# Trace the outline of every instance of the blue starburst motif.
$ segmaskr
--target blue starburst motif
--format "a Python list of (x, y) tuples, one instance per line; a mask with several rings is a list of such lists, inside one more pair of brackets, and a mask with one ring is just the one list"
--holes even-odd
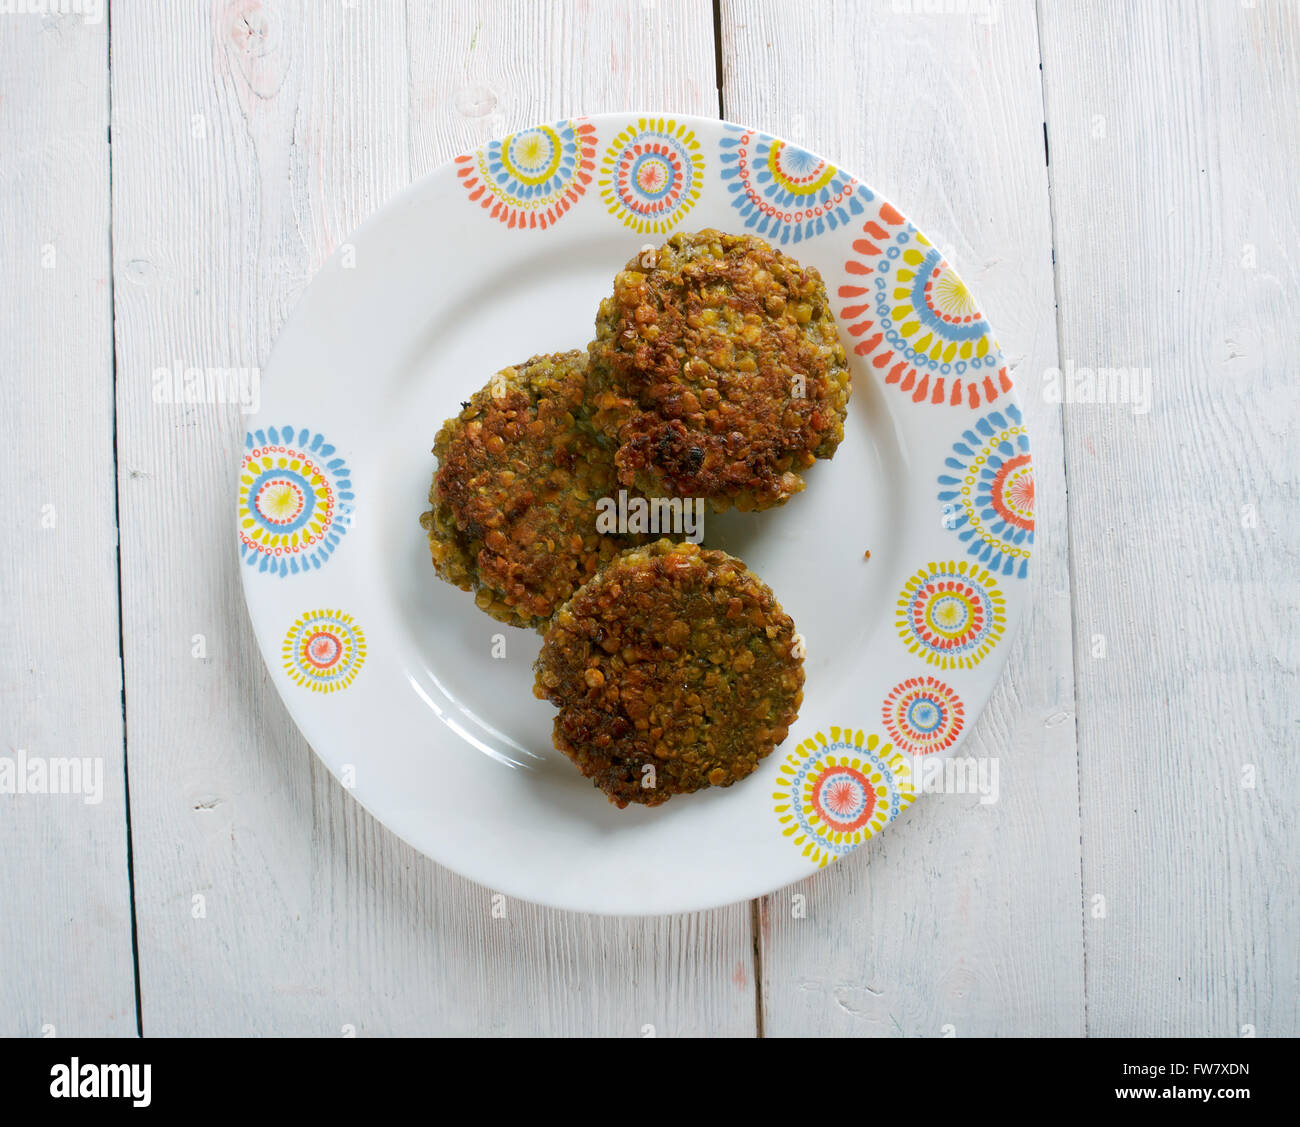
[(720, 153), (721, 174), (733, 206), (740, 212), (746, 228), (758, 235), (784, 245), (833, 230), (863, 213), (863, 202), (873, 199), (871, 190), (809, 151), (762, 133), (728, 125), (722, 139)]
[(319, 568), (330, 558), (351, 522), (355, 501), (350, 470), (334, 446), (313, 430), (273, 426), (247, 433), (240, 471), (238, 505), (240, 552), (244, 561), (258, 570), (283, 577)]
[(1013, 404), (983, 416), (955, 442), (938, 478), (944, 525), (956, 531), (970, 556), (994, 572), (1025, 579), (1034, 537), (1034, 482), (1028, 435), (1019, 409)]

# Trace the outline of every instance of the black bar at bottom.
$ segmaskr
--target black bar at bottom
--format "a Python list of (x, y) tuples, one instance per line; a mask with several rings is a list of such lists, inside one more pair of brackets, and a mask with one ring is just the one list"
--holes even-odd
[(682, 1092), (694, 1110), (712, 1094), (735, 1114), (740, 1100), (769, 1107), (801, 1091), (808, 1098), (827, 1081), (826, 1067), (839, 1062), (845, 1097), (912, 1107), (914, 1114), (1052, 1104), (1083, 1111), (1127, 1104), (1184, 1108), (1202, 1104), (1221, 1114), (1238, 1105), (1286, 1099), (1295, 1089), (1294, 1039), (1141, 1039), (865, 1040), (820, 1043), (782, 1039), (714, 1040), (707, 1047), (663, 1036), (653, 1039), (563, 1041), (481, 1041), (453, 1048), (439, 1039), (15, 1039), (0, 1043), (0, 1086), (9, 1123), (13, 1112), (73, 1109), (92, 1115), (104, 1110), (283, 1109), (297, 1116), (318, 1112), (330, 1116), (415, 1103), (431, 1112), (449, 1110), (463, 1099), (484, 1102), (498, 1115), (514, 1101), (536, 1114), (546, 1102), (557, 1113), (607, 1114), (643, 1093), (649, 1107), (661, 1102), (668, 1076), (693, 1077)]

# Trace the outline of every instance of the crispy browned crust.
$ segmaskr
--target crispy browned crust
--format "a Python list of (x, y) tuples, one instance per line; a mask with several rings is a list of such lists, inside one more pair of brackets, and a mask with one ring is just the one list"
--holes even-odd
[[(802, 702), (803, 668), (794, 643), (794, 627), (767, 585), (729, 554), (663, 539), (618, 555), (556, 612), (537, 660), (534, 693), (559, 707), (552, 734), (555, 745), (620, 808), (632, 803), (659, 805), (674, 795), (712, 786), (727, 786), (747, 776), (785, 738)], [(654, 787), (644, 786), (646, 765), (654, 766)]]
[(847, 362), (821, 276), (756, 237), (708, 230), (672, 236), (657, 252), (633, 260), (616, 276), (613, 295), (601, 302), (590, 352), (589, 397), (594, 425), (617, 445), (616, 460), (621, 481), (644, 492), (709, 498), (716, 508), (765, 509), (782, 503), (804, 486), (799, 473), (817, 458), (831, 458), (842, 437), (850, 386)]
[(499, 621), (526, 627), (544, 627), (557, 607), (597, 570), (599, 563), (646, 537), (602, 535), (596, 531), (596, 502), (618, 488), (611, 452), (601, 447), (590, 427), (580, 421), (585, 392), (586, 355), (577, 351), (534, 358), (502, 372), (440, 429), (433, 448), (439, 463), (428, 497), (433, 508), (421, 516), (437, 574), (462, 589), (475, 591), (475, 604)]

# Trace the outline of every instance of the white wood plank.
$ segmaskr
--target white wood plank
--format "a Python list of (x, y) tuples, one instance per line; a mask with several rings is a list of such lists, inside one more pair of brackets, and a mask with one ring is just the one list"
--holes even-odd
[(1293, 327), (1300, 319), (1300, 200), (1295, 189), (1300, 10), (1292, 3), (1209, 0), (1170, 5), (1102, 3), (1041, 6), (1064, 365), (1151, 369), (1151, 411), (1137, 415), (1129, 404), (1066, 407), (1086, 893), (1105, 897), (1106, 917), (1086, 919), (1089, 1032), (1099, 1035), (1290, 1035), (1300, 1033), (1300, 827), (1294, 813), (1300, 790), (1300, 663), (1296, 573), (1300, 536), (1295, 520), (1297, 403)]
[(99, 764), (102, 801), (93, 802), (94, 767), (86, 794), (0, 794), (0, 1035), (135, 1035), (136, 1027), (127, 849), (117, 602), (109, 224), (107, 28), (78, 19), (15, 14), (3, 17), (0, 51), (0, 357), (8, 401), (0, 422), (7, 472), (0, 498), (0, 521), (6, 530), (0, 585), (0, 758), (16, 762), (20, 749), (33, 759), (88, 757)]
[(443, 0), (436, 4), (413, 2), (409, 5), (411, 66), (411, 160), (413, 177), (427, 174), (450, 153), (467, 151), (511, 129), (568, 115), (646, 109), (717, 116), (718, 109), (712, 14), (708, 0), (621, 0), (615, 3), (568, 0), (539, 4), (521, 0)]
[[(722, 0), (725, 114), (807, 145), (862, 177), (928, 234), (957, 267), (986, 312), (1022, 386), (1036, 464), (1036, 523), (1033, 614), (1013, 647), (999, 687), (964, 747), (964, 754), (999, 758), (1001, 800), (989, 806), (967, 796), (923, 795), (900, 821), (858, 853), (763, 903), (762, 955), (765, 1032), (770, 1035), (941, 1036), (948, 1026), (955, 1035), (1078, 1035), (1084, 1026), (1078, 802), (1073, 720), (1070, 617), (1060, 411), (1034, 394), (1034, 374), (1056, 362), (1049, 213), (1035, 22), (1031, 4), (1009, 0), (959, 13), (925, 14), (926, 5), (837, 1), (812, 12), (796, 0)], [(806, 918), (795, 918), (795, 895), (805, 897)]]
[[(176, 408), (151, 403), (151, 371), (159, 365), (259, 365), (285, 315), (328, 252), (408, 179), (499, 130), (568, 112), (617, 108), (628, 99), (707, 113), (715, 103), (709, 6), (662, 0), (656, 6), (508, 3), (193, 6), (138, 0), (113, 10), (115, 254), (120, 277), (117, 311), (125, 637), (144, 1030), (150, 1033), (388, 1034), (437, 1032), (599, 1034), (754, 1032), (755, 1009), (748, 907), (652, 922), (591, 919), (509, 903), (505, 920), (492, 918), (490, 892), (447, 873), (401, 844), (361, 810), (314, 760), (271, 688), (247, 627), (229, 529), (231, 470), (244, 427), (232, 406)], [(190, 656), (196, 634), (206, 635), (207, 658)], [(193, 896), (204, 896), (205, 918), (192, 919)], [(481, 113), (490, 86), (495, 108)]]

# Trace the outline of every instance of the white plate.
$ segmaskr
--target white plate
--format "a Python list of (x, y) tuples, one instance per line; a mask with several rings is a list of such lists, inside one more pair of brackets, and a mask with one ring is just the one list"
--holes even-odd
[[(433, 859), (495, 890), (547, 905), (600, 913), (659, 913), (706, 908), (756, 896), (802, 878), (884, 827), (914, 798), (922, 757), (951, 755), (984, 706), (1027, 605), (1033, 493), (1027, 437), (1002, 355), (958, 277), (914, 228), (866, 185), (792, 145), (714, 119), (609, 114), (525, 131), (449, 163), (390, 202), (324, 265), (281, 334), (264, 376), (261, 412), (250, 420), (240, 476), (239, 529), (245, 593), (258, 641), (279, 694), (323, 762), (381, 822)], [(770, 584), (807, 642), (805, 702), (788, 740), (746, 781), (646, 808), (616, 809), (550, 745), (554, 709), (530, 692), (539, 635), (488, 619), (466, 594), (435, 578), (418, 518), (426, 506), (436, 428), (497, 370), (537, 353), (584, 347), (614, 275), (644, 244), (703, 227), (759, 234), (823, 273), (851, 360), (854, 387), (842, 446), (807, 473), (807, 490), (776, 511), (708, 518), (704, 544), (734, 552)]]

